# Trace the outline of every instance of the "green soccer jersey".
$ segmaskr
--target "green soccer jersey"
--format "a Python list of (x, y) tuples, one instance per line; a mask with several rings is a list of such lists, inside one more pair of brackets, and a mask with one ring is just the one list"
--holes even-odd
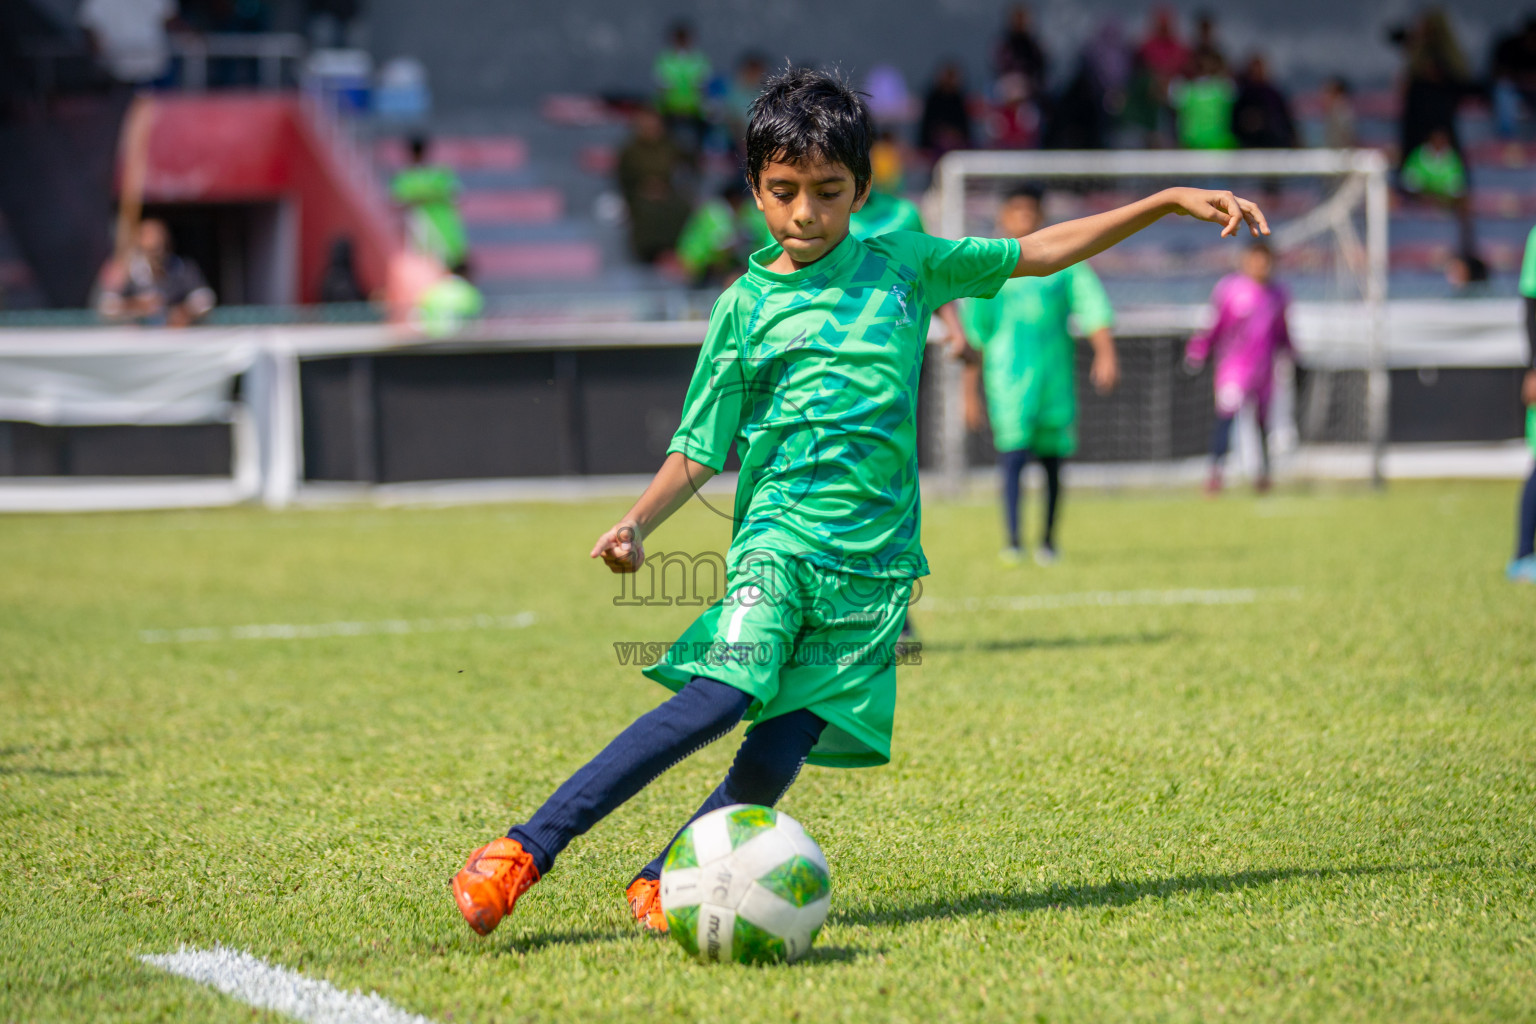
[(984, 384), (995, 447), (1000, 451), (1030, 450), (1037, 455), (1069, 456), (1075, 451), (1077, 408), (1075, 377), (1075, 344), (1069, 320), (1075, 316), (1080, 332), (1090, 333), (1113, 325), (1113, 312), (1101, 282), (1087, 263), (1079, 263), (1046, 278), (1023, 277), (1009, 281), (994, 299), (966, 303), (965, 318), (971, 342), (984, 353)]
[(733, 443), (741, 463), (729, 560), (734, 567), (751, 550), (793, 554), (822, 567), (870, 576), (915, 577), (928, 572), (920, 541), (916, 406), (920, 368), (933, 309), (960, 297), (994, 295), (1018, 264), (1019, 246), (1014, 239), (939, 239), (913, 232), (896, 232), (871, 240), (847, 237), (821, 260), (790, 274), (767, 269), (782, 251), (776, 244), (752, 255), (747, 273), (724, 292), (715, 305), (678, 430), (669, 449), (719, 471)]
[(1462, 160), (1453, 148), (1437, 152), (1426, 144), (1412, 151), (1404, 164), (1402, 171), (1403, 186), (1410, 191), (1443, 198), (1458, 198), (1466, 192), (1466, 174)]
[(711, 69), (706, 57), (696, 49), (681, 50), (667, 49), (656, 58), (653, 72), (659, 92), (657, 106), (662, 114), (687, 116), (702, 115), (704, 91)]
[(456, 205), (460, 182), (449, 167), (433, 166), (414, 166), (400, 171), (393, 180), (391, 190), (394, 200), (412, 210), (407, 222), (415, 246), (438, 258), (451, 269), (466, 259), (469, 248), (466, 231)]
[(730, 261), (737, 230), (736, 215), (728, 203), (720, 199), (712, 199), (705, 202), (692, 214), (680, 233), (675, 249), (678, 261), (690, 274), (700, 274), (719, 264)]
[(1223, 77), (1203, 77), (1184, 82), (1174, 83), (1170, 91), (1177, 117), (1177, 131), (1180, 143), (1186, 148), (1200, 150), (1219, 150), (1236, 148), (1237, 141), (1231, 130), (1231, 116), (1236, 94), (1233, 84)]
[(864, 206), (852, 215), (850, 222), (850, 233), (857, 239), (868, 239), (899, 230), (921, 232), (925, 230), (918, 207), (907, 199), (880, 192), (871, 192)]

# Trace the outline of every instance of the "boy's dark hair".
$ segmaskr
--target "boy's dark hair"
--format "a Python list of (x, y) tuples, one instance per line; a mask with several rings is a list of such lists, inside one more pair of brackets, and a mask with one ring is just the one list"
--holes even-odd
[(747, 179), (756, 191), (763, 171), (770, 161), (793, 163), (810, 160), (842, 164), (853, 176), (857, 194), (864, 194), (872, 178), (870, 155), (872, 132), (871, 116), (863, 99), (836, 74), (802, 67), (789, 67), (769, 78), (751, 107), (746, 134)]
[(1028, 199), (1033, 201), (1038, 205), (1043, 203), (1045, 191), (1040, 184), (1032, 182), (1024, 182), (1011, 187), (1004, 196), (1005, 202), (1017, 199)]
[(1266, 241), (1262, 239), (1254, 239), (1249, 241), (1247, 248), (1248, 252), (1262, 254), (1272, 262), (1275, 262), (1275, 254), (1271, 245)]

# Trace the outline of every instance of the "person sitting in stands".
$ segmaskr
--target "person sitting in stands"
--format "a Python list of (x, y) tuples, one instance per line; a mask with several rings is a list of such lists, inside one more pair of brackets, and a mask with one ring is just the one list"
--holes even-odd
[(158, 219), (146, 219), (140, 223), (133, 245), (125, 255), (112, 257), (104, 266), (98, 279), (96, 309), (101, 316), (109, 321), (137, 323), (150, 326), (186, 327), (202, 319), (214, 308), (217, 298), (195, 263), (173, 253), (167, 226)]

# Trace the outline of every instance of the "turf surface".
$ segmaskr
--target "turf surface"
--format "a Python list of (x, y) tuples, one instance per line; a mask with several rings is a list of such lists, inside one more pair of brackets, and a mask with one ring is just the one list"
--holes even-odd
[[(923, 664), (903, 670), (894, 763), (868, 771), (807, 770), (782, 805), (821, 840), (833, 868), (833, 915), (808, 962), (769, 969), (701, 966), (631, 928), (621, 887), (722, 774), (735, 744), (722, 741), (673, 771), (575, 845), (492, 938), (475, 938), (455, 913), (446, 883), (469, 849), (500, 833), (663, 691), (617, 663), (613, 640), (671, 640), (697, 609), (615, 607), (616, 583), (584, 553), (622, 503), (415, 510), (238, 511), (0, 519), (0, 1021), (279, 1019), (139, 963), (137, 955), (224, 944), (439, 1020), (1188, 1020), (1529, 1019), (1536, 1014), (1536, 711), (1536, 590), (1503, 581), (1515, 494), (1512, 485), (1460, 483), (1204, 501), (1189, 495), (1070, 496), (1059, 567), (1002, 567), (990, 504), (931, 504), (924, 533), (935, 570), (915, 613), (927, 641)], [(1246, 603), (993, 606), (965, 598), (1253, 587)], [(652, 547), (704, 550), (726, 542), (726, 524), (695, 505), (657, 535)], [(377, 624), (361, 635), (229, 634), (227, 627), (348, 622)]]

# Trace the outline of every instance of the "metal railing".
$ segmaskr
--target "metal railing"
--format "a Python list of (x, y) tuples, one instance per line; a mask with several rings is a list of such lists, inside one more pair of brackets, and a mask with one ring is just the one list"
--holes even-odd
[[(177, 32), (169, 35), (168, 46), (173, 68), (177, 70), (175, 86), (186, 91), (200, 92), (208, 89), (210, 64), (220, 61), (254, 61), (257, 72), (254, 88), (275, 89), (299, 82), (300, 64), (309, 52), (305, 38), (295, 33), (212, 33), (204, 34)], [(94, 59), (79, 40), (35, 39), (24, 44), (23, 54), (33, 67), (33, 79), (38, 93), (48, 95), (56, 92), (61, 79), (60, 68), (66, 63)]]

